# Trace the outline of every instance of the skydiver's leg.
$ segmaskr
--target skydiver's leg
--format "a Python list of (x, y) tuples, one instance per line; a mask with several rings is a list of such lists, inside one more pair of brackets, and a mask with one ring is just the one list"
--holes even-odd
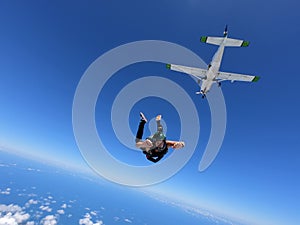
[(135, 138), (136, 143), (142, 140), (143, 133), (145, 122), (144, 121), (140, 121), (139, 124), (138, 130), (136, 136), (136, 140)]
[(157, 127), (157, 131), (159, 132), (163, 132), (163, 127), (160, 122), (161, 120), (161, 115), (158, 115), (156, 118)]
[(141, 141), (142, 139), (144, 128), (144, 126), (147, 121), (147, 120), (143, 113), (140, 113), (141, 121), (140, 119), (138, 130), (136, 136), (136, 143)]

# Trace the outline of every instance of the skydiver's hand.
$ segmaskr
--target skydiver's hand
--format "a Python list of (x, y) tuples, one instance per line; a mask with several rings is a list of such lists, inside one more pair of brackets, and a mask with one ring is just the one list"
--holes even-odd
[(153, 147), (153, 143), (148, 139), (146, 140), (144, 141), (146, 142), (144, 142), (147, 148), (148, 147), (150, 148)]
[(183, 142), (176, 142), (173, 146), (174, 149), (179, 149), (184, 147), (185, 145), (185, 143)]

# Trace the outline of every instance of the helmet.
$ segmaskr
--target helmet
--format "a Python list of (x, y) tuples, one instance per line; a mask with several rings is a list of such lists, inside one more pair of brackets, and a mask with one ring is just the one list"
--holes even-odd
[[(165, 150), (166, 144), (166, 136), (161, 132), (159, 131), (157, 132), (153, 135), (147, 138), (148, 139), (152, 142), (154, 146), (153, 145), (153, 150), (154, 148), (157, 149), (159, 151), (163, 150), (164, 148)], [(158, 141), (163, 141), (163, 145), (161, 147), (157, 147), (155, 143)]]
[(156, 149), (159, 151), (161, 151), (165, 149), (166, 145), (166, 136), (161, 132), (159, 131), (155, 133), (152, 137), (152, 142), (156, 143), (157, 141), (161, 141), (164, 143), (160, 146), (156, 146)]
[(157, 131), (159, 132), (157, 132), (152, 136), (152, 140), (155, 141), (162, 141), (166, 140), (166, 136), (161, 132)]

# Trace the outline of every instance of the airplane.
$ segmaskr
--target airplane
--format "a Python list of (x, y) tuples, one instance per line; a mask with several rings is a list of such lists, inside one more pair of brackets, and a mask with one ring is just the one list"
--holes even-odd
[(228, 29), (227, 24), (222, 37), (214, 37), (202, 36), (200, 40), (202, 42), (219, 46), (219, 47), (207, 69), (196, 68), (192, 67), (185, 66), (172, 64), (166, 64), (167, 68), (175, 71), (184, 73), (192, 76), (197, 78), (199, 86), (201, 80), (202, 82), (201, 87), (199, 92), (196, 92), (196, 94), (201, 94), (204, 99), (208, 91), (210, 90), (213, 83), (217, 83), (219, 87), (222, 86), (220, 82), (228, 80), (232, 82), (237, 81), (256, 82), (261, 78), (258, 76), (252, 75), (236, 74), (238, 73), (221, 72), (219, 71), (225, 47), (245, 47), (249, 46), (249, 42), (247, 41), (236, 39), (228, 38)]

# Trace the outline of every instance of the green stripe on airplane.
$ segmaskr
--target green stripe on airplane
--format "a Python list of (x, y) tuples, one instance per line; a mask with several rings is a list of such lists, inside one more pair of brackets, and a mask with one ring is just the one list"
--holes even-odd
[(171, 69), (171, 64), (166, 64), (166, 68), (169, 69)]
[(206, 36), (202, 36), (200, 40), (200, 41), (205, 43), (206, 42), (208, 37)]
[(252, 81), (252, 82), (256, 82), (261, 78), (259, 76), (255, 76), (253, 80)]
[(248, 47), (249, 45), (249, 41), (243, 41), (242, 45), (240, 46), (243, 47)]

